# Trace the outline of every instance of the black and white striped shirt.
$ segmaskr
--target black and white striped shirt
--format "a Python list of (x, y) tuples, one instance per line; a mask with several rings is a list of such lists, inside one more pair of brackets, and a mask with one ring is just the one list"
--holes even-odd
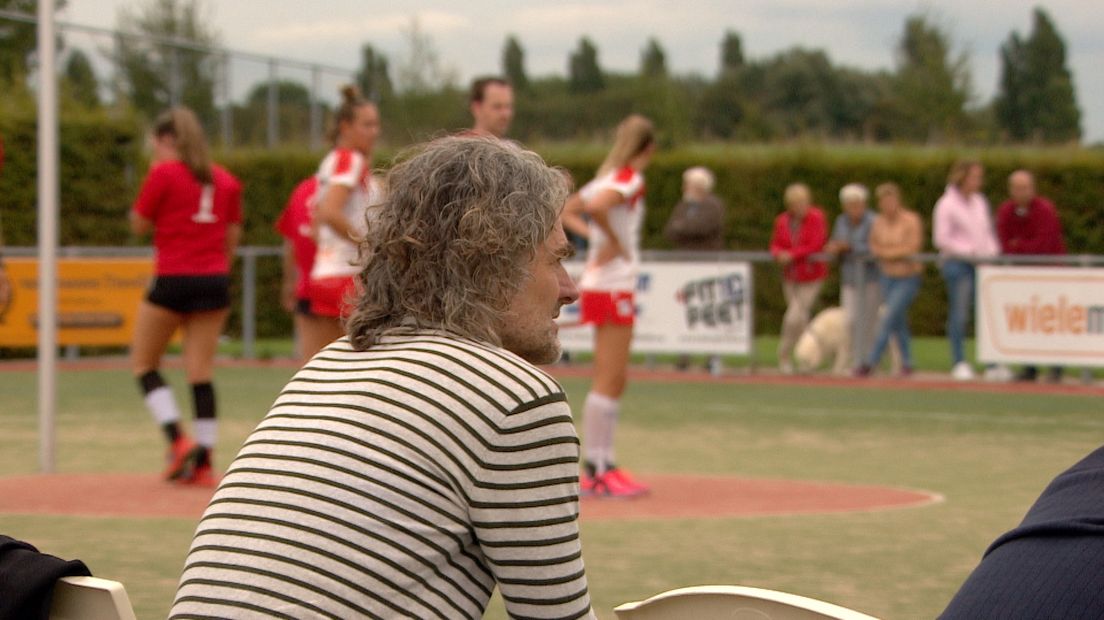
[(512, 618), (592, 618), (578, 530), (578, 440), (564, 392), (554, 379), (508, 351), (433, 331), (407, 331), (359, 353), (343, 338), (321, 352), (295, 375), (233, 462), (198, 526), (170, 617), (385, 618), (480, 618), (497, 583)]

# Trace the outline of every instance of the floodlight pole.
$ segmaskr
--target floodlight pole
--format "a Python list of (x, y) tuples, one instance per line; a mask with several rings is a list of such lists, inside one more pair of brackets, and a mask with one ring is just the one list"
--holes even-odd
[(54, 469), (57, 345), (57, 258), (58, 236), (58, 121), (54, 0), (39, 0), (37, 10), (38, 104), (37, 136), (38, 286), (38, 377), (40, 468), (43, 473), (52, 473)]

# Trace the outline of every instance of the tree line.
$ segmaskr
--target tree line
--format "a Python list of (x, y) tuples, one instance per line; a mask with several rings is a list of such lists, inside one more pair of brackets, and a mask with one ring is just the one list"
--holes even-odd
[[(774, 142), (807, 139), (835, 142), (948, 144), (1075, 143), (1081, 139), (1081, 120), (1063, 38), (1045, 9), (1035, 8), (1030, 33), (1011, 32), (1000, 49), (1000, 83), (991, 102), (974, 101), (968, 57), (931, 15), (920, 13), (908, 16), (896, 41), (892, 70), (866, 70), (834, 64), (825, 50), (796, 47), (765, 57), (748, 57), (739, 32), (727, 31), (719, 43), (719, 70), (713, 75), (671, 73), (662, 44), (656, 37), (645, 41), (635, 73), (603, 69), (599, 47), (588, 37), (582, 37), (567, 58), (567, 75), (529, 76), (522, 41), (510, 34), (502, 45), (501, 66), (487, 71), (504, 75), (514, 84), (517, 102), (513, 136), (525, 141), (586, 140), (603, 136), (629, 110), (654, 117), (668, 144), (702, 141)], [(68, 105), (94, 108), (104, 105), (100, 93), (110, 91), (113, 105), (127, 105), (148, 119), (166, 107), (174, 98), (193, 108), (214, 133), (219, 113), (215, 99), (221, 68), (219, 57), (191, 49), (179, 49), (135, 36), (119, 36), (106, 51), (116, 68), (106, 89), (82, 50), (68, 50), (62, 89)], [(465, 89), (448, 63), (442, 61), (431, 39), (414, 19), (405, 34), (407, 51), (394, 62), (368, 42), (361, 49), (356, 79), (362, 91), (379, 103), (391, 144), (402, 144), (468, 125)], [(201, 14), (198, 0), (149, 0), (119, 12), (118, 28), (122, 33), (178, 38), (213, 47), (221, 41), (218, 32)], [(34, 26), (0, 21), (0, 84), (18, 83), (29, 71), (34, 42)], [(311, 94), (304, 84), (284, 79), (277, 84), (280, 135), (289, 142), (307, 142)], [(264, 144), (268, 82), (261, 82), (231, 110), (235, 144)], [(35, 0), (0, 0), (0, 8), (33, 13)]]

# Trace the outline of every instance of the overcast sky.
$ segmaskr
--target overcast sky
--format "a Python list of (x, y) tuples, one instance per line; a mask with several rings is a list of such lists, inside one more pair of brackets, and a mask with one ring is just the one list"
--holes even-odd
[[(488, 0), (402, 2), (374, 0), (205, 0), (205, 11), (228, 47), (324, 63), (356, 69), (360, 45), (368, 41), (394, 61), (406, 51), (404, 32), (415, 15), (434, 42), (444, 64), (455, 68), (461, 79), (499, 71), (503, 41), (508, 34), (517, 35), (525, 51), (529, 75), (566, 74), (567, 57), (583, 34), (595, 41), (602, 68), (629, 71), (637, 69), (641, 51), (649, 37), (657, 37), (667, 54), (669, 68), (676, 73), (714, 74), (718, 66), (719, 43), (727, 29), (735, 30), (743, 37), (745, 56), (757, 59), (794, 46), (825, 49), (834, 63), (870, 69), (893, 67), (893, 49), (908, 14), (925, 11), (950, 32), (956, 45), (970, 53), (975, 98), (989, 102), (999, 80), (998, 48), (1014, 29), (1028, 35), (1033, 6), (1043, 5), (1065, 38), (1087, 141), (1104, 141), (1104, 9), (1101, 0), (927, 0), (923, 2), (888, 0), (614, 0), (603, 2), (569, 2), (518, 0), (496, 2)], [(69, 0), (61, 19), (95, 26), (114, 27), (119, 7), (138, 5), (151, 0)]]

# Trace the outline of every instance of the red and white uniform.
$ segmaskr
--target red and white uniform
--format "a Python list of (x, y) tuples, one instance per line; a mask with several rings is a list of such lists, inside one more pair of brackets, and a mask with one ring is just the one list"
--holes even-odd
[(639, 251), (641, 230), (644, 214), (644, 176), (637, 171), (627, 166), (598, 177), (583, 186), (580, 191), (580, 196), (584, 202), (590, 202), (605, 190), (613, 190), (622, 197), (622, 201), (611, 208), (608, 213), (610, 227), (628, 256), (619, 256), (602, 265), (598, 265), (598, 255), (609, 243), (606, 234), (592, 222), (589, 227), (589, 246), (586, 266), (579, 284), (579, 289), (598, 291), (634, 291), (639, 268)]
[[(379, 201), (380, 195), (377, 184), (373, 182), (366, 159), (361, 153), (347, 149), (335, 149), (329, 153), (322, 162), (316, 175), (318, 188), (311, 204), (316, 208), (324, 199), (329, 188), (333, 186), (344, 186), (351, 190), (343, 212), (357, 236), (363, 235), (366, 231), (365, 214), (368, 206)], [(327, 278), (354, 276), (357, 272), (358, 247), (354, 242), (337, 234), (331, 227), (321, 224), (318, 231), (317, 251), (310, 275), (312, 280)]]
[(229, 273), (230, 267), (226, 241), (228, 226), (241, 223), (241, 186), (239, 181), (223, 168), (212, 164), (213, 183), (201, 184), (182, 161), (167, 161), (154, 165), (145, 180), (133, 208), (141, 216), (153, 222), (154, 227), (153, 244), (156, 249), (156, 275), (220, 275)]
[(297, 184), (275, 226), (276, 230), (291, 243), (297, 271), (295, 294), (296, 299), (306, 299), (310, 274), (313, 266), (317, 247), (313, 234), (310, 204), (318, 186), (317, 179), (313, 176)]

